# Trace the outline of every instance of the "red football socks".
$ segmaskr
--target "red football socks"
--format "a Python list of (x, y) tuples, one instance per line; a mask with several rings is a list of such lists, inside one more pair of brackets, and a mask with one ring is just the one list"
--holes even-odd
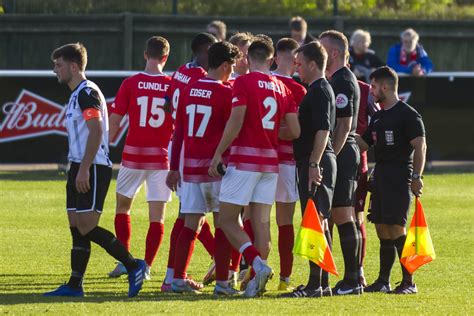
[(116, 214), (115, 217), (114, 223), (116, 235), (116, 237), (129, 252), (130, 250), (131, 228), (131, 222), (130, 215), (128, 214)]
[(215, 242), (216, 246), (215, 251), (216, 277), (216, 281), (228, 281), (228, 274), (231, 255), (231, 251), (232, 247), (229, 242), (224, 233), (220, 228), (216, 228), (215, 235)]
[(256, 248), (252, 245), (250, 245), (244, 250), (242, 254), (244, 257), (246, 262), (253, 264), (255, 258), (259, 256), (260, 256), (260, 254)]
[(211, 229), (209, 224), (206, 219), (203, 225), (199, 234), (197, 238), (203, 245), (211, 257), (214, 257), (215, 247), (215, 242), (214, 237), (212, 234)]
[(280, 277), (285, 278), (290, 277), (292, 271), (293, 259), (293, 253), (292, 253), (294, 242), (294, 232), (293, 225), (284, 225), (279, 227), (278, 243), (278, 247), (280, 259)]
[(176, 248), (174, 268), (174, 279), (186, 279), (186, 272), (190, 262), (193, 252), (197, 233), (191, 229), (187, 227), (183, 227), (180, 234), (176, 244)]
[(173, 269), (173, 267), (174, 269), (176, 244), (179, 236), (184, 226), (184, 219), (178, 217), (175, 222), (172, 230), (170, 236), (170, 243), (167, 267)]
[[(239, 251), (232, 248), (231, 251), (231, 263), (229, 269), (230, 270), (236, 272), (238, 272), (240, 264), (242, 254), (239, 253)], [(217, 246), (218, 248), (217, 239), (217, 235), (216, 238), (216, 253), (217, 251)]]
[(162, 241), (164, 233), (164, 224), (159, 222), (151, 222), (148, 231), (146, 239), (145, 260), (148, 266), (152, 266), (153, 262), (155, 258)]

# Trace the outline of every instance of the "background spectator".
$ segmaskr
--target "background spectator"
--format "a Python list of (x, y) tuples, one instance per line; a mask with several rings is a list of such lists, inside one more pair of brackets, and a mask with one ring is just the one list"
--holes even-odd
[(414, 30), (409, 28), (401, 33), (401, 43), (393, 45), (388, 52), (387, 65), (392, 68), (398, 73), (404, 73), (416, 76), (422, 76), (433, 71), (433, 65), (431, 60), (421, 44), (418, 43), (419, 39), (419, 34)]
[(209, 23), (206, 28), (206, 32), (210, 33), (216, 37), (218, 41), (224, 41), (226, 38), (227, 27), (226, 24), (222, 21), (218, 20), (214, 20)]
[(384, 62), (377, 56), (373, 50), (369, 49), (371, 42), (371, 37), (370, 33), (361, 29), (356, 29), (353, 33), (350, 39), (350, 48), (349, 50), (350, 54), (349, 63), (351, 69), (359, 80), (363, 81), (368, 83), (370, 74), (374, 69), (384, 65)]
[(294, 16), (296, 17), (291, 18), (289, 25), (291, 34), (291, 38), (298, 42), (299, 46), (301, 46), (315, 40), (315, 39), (312, 35), (307, 32), (307, 23), (303, 18), (299, 16)]

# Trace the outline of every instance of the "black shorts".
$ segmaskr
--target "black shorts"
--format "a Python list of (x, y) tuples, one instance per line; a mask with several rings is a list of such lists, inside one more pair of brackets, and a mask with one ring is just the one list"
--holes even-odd
[(355, 192), (357, 187), (358, 173), (358, 169), (360, 161), (360, 152), (357, 143), (346, 143), (341, 150), (337, 157), (337, 177), (333, 203), (333, 207), (348, 207), (355, 206), (356, 199), (355, 196)]
[[(334, 153), (324, 153), (320, 162), (320, 167), (324, 169), (322, 173), (323, 177), (321, 185), (317, 188), (315, 196), (315, 204), (318, 210), (318, 212), (326, 218), (330, 218), (330, 210), (331, 210), (337, 171), (336, 157)], [(297, 162), (296, 166), (297, 168), (297, 178), (299, 195), (302, 214), (304, 214), (307, 201), (310, 197), (308, 185), (309, 157), (308, 157)]]
[(412, 196), (410, 188), (411, 175), (411, 171), (406, 165), (398, 164), (377, 164), (374, 173), (374, 184), (371, 199), (370, 212), (368, 216), (369, 221), (378, 224), (398, 225), (402, 226), (406, 226)]
[(74, 211), (78, 213), (83, 212), (97, 211), (98, 213), (102, 213), (104, 203), (112, 176), (112, 168), (102, 165), (92, 164), (89, 171), (90, 173), (90, 190), (86, 193), (81, 193), (77, 192), (75, 182), (80, 164), (78, 163), (72, 162), (69, 169), (66, 187), (66, 191), (67, 195), (66, 200), (66, 205), (67, 211)]

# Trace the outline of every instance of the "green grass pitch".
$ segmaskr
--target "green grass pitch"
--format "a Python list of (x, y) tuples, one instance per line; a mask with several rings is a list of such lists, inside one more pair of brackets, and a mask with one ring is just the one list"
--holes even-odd
[[(19, 172), (2, 171), (0, 178), (0, 314), (32, 314), (47, 312), (57, 314), (151, 314), (165, 313), (182, 314), (353, 314), (474, 314), (472, 303), (474, 276), (473, 266), (474, 258), (474, 174), (432, 174), (425, 177), (425, 193), (422, 199), (437, 258), (416, 272), (415, 278), (419, 291), (418, 295), (400, 296), (376, 294), (365, 294), (360, 297), (336, 297), (316, 299), (277, 299), (278, 276), (266, 285), (268, 292), (261, 298), (247, 300), (238, 298), (216, 299), (212, 296), (212, 287), (207, 287), (202, 295), (188, 296), (160, 293), (159, 289), (165, 272), (170, 230), (177, 215), (177, 199), (168, 205), (165, 237), (153, 268), (153, 279), (145, 283), (142, 292), (134, 299), (126, 298), (128, 286), (126, 278), (110, 279), (106, 275), (115, 265), (114, 260), (94, 244), (85, 282), (86, 297), (81, 299), (71, 298), (51, 298), (41, 297), (43, 292), (54, 289), (69, 277), (69, 255), (71, 243), (65, 210), (65, 176), (53, 171)], [(137, 257), (143, 257), (148, 218), (143, 189), (138, 196), (132, 210), (132, 252)], [(365, 264), (366, 276), (369, 282), (374, 281), (378, 273), (378, 244), (373, 225), (368, 224), (368, 251)], [(211, 260), (197, 241), (189, 272), (195, 279), (201, 280)], [(115, 180), (110, 188), (101, 225), (113, 231)], [(295, 258), (292, 282), (296, 286), (307, 279), (307, 262), (300, 258)], [(273, 248), (268, 261), (278, 275), (277, 231), (273, 211), (272, 226)], [(334, 242), (334, 257), (339, 271), (343, 272), (343, 265), (337, 232)], [(400, 266), (395, 264), (392, 275), (392, 286), (401, 279)], [(298, 205), (295, 218), (296, 230), (301, 219)], [(331, 283), (335, 284), (337, 278), (331, 277)]]

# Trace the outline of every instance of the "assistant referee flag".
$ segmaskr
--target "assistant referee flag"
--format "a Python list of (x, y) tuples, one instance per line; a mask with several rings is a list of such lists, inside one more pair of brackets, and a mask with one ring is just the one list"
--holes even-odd
[(307, 203), (301, 225), (295, 243), (293, 250), (293, 253), (314, 262), (324, 270), (337, 276), (338, 274), (332, 255), (323, 231), (321, 225), (316, 207), (313, 200), (309, 199)]
[(400, 260), (404, 266), (411, 274), (423, 265), (432, 261), (435, 257), (434, 249), (425, 217), (422, 205), (418, 197), (415, 199), (415, 212), (412, 219)]

